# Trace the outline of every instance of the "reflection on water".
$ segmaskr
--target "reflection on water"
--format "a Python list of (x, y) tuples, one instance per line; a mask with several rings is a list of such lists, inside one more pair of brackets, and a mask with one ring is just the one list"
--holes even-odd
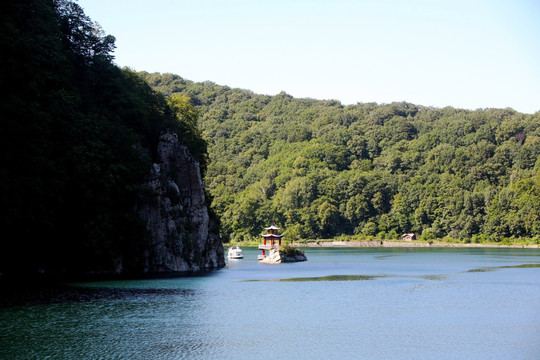
[(499, 268), (540, 268), (540, 264), (520, 264), (522, 265), (519, 265), (503, 266)]
[(540, 268), (540, 264), (523, 264), (519, 265), (510, 265), (506, 266), (490, 267), (485, 267), (472, 269), (467, 271), (468, 272), (490, 272), (502, 269), (510, 269), (531, 268)]
[(381, 278), (398, 277), (404, 278), (407, 277), (438, 281), (447, 279), (448, 277), (445, 275), (438, 274), (436, 275), (431, 274), (431, 275), (414, 276), (392, 275), (334, 275), (314, 277), (282, 278), (284, 279), (271, 279), (249, 280), (242, 280), (245, 282), (254, 282), (258, 281), (275, 282), (297, 282), (320, 281), (359, 281), (372, 280)]
[(281, 282), (295, 282), (318, 281), (354, 281), (371, 280), (384, 276), (366, 275), (332, 275), (328, 276), (312, 277), (294, 278), (276, 279), (254, 280), (243, 280), (249, 282), (258, 281)]
[(426, 280), (439, 281), (440, 281), (448, 279), (448, 277), (447, 275), (439, 274), (437, 275), (424, 275), (419, 277)]
[(257, 263), (257, 249), (244, 249), (245, 260), (229, 263), (227, 268), (203, 276), (71, 284), (53, 288), (30, 289), (8, 296), (3, 292), (0, 313), (0, 359), (269, 359), (382, 359), (537, 359), (540, 350), (540, 249), (393, 249), (389, 248), (359, 249), (318, 249), (305, 249), (309, 261), (300, 263), (271, 265)]
[(481, 268), (477, 268), (468, 270), (467, 272), (471, 273), (480, 272), (492, 272), (497, 270), (499, 268), (495, 267), (485, 267)]
[(39, 288), (19, 287), (5, 289), (8, 293), (1, 298), (0, 306), (5, 307), (17, 305), (21, 306), (31, 306), (49, 304), (61, 304), (71, 302), (92, 302), (96, 301), (131, 300), (139, 298), (162, 296), (166, 297), (177, 295), (194, 295), (196, 291), (192, 289), (162, 289), (148, 288), (144, 289), (138, 288), (91, 287), (79, 286), (47, 286), (39, 285)]

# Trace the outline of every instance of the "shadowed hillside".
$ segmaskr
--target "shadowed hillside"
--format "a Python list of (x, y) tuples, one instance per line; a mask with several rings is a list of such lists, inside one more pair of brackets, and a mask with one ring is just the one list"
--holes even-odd
[[(0, 206), (4, 215), (0, 218), (1, 237), (0, 273), (22, 275), (39, 273), (122, 272), (153, 271), (148, 254), (141, 262), (141, 254), (148, 252), (148, 243), (162, 241), (135, 212), (143, 201), (157, 201), (146, 183), (151, 170), (163, 163), (158, 150), (161, 133), (174, 133), (179, 142), (189, 147), (188, 152), (194, 168), (206, 168), (206, 145), (196, 126), (196, 118), (185, 116), (190, 112), (197, 114), (189, 103), (167, 101), (164, 96), (154, 91), (136, 74), (128, 70), (122, 70), (113, 64), (114, 37), (103, 33), (99, 26), (86, 16), (78, 5), (70, 1), (24, 0), (4, 3), (0, 15), (0, 45), (2, 49), (0, 60), (0, 83), (2, 87), (0, 134)], [(187, 209), (176, 229), (186, 229), (184, 239), (196, 228), (190, 221), (189, 211)], [(203, 252), (211, 249), (200, 249), (191, 244), (190, 250), (183, 251), (192, 258), (205, 259)], [(168, 176), (179, 183), (174, 172), (185, 170), (177, 168), (160, 172), (166, 183)], [(169, 234), (167, 241), (175, 241), (181, 234)], [(205, 266), (198, 262), (184, 266), (194, 268)], [(200, 199), (201, 209), (207, 205)], [(173, 204), (178, 207), (182, 198)], [(177, 194), (184, 193), (181, 187)]]

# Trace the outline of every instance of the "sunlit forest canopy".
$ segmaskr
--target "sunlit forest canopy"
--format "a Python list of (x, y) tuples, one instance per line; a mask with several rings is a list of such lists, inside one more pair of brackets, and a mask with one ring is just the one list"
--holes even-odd
[(413, 232), (425, 239), (449, 237), (466, 241), (500, 241), (505, 238), (531, 238), (540, 236), (540, 113), (525, 114), (509, 109), (479, 109), (474, 111), (452, 108), (434, 108), (402, 102), (388, 104), (362, 103), (346, 106), (335, 100), (297, 99), (283, 92), (275, 96), (259, 95), (249, 91), (217, 85), (211, 82), (196, 83), (172, 74), (140, 73), (153, 88), (167, 95), (178, 94), (189, 97), (200, 112), (199, 125), (209, 144), (209, 164), (206, 182), (215, 210), (221, 218), (223, 237), (237, 241), (257, 238), (264, 226), (274, 221), (286, 229), (289, 239), (329, 238), (344, 235), (375, 236), (382, 239), (397, 239), (402, 233)]

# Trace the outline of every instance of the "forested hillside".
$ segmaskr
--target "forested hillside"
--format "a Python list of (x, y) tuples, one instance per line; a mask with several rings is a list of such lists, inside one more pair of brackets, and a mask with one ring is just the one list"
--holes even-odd
[(451, 108), (433, 108), (402, 102), (387, 104), (363, 103), (347, 106), (333, 100), (296, 99), (283, 92), (275, 96), (258, 95), (246, 90), (234, 89), (209, 82), (195, 83), (175, 75), (140, 73), (153, 88), (167, 95), (176, 93), (189, 97), (200, 113), (200, 127), (209, 144), (210, 161), (206, 178), (207, 187), (213, 198), (213, 207), (221, 218), (222, 235), (236, 241), (258, 237), (262, 228), (272, 222), (284, 227), (289, 239), (334, 237), (343, 234), (395, 239), (403, 232), (414, 232), (424, 239), (444, 237), (474, 242), (510, 240), (514, 238), (533, 238), (540, 241), (540, 113), (523, 114), (510, 109), (485, 109), (473, 111)]
[(0, 105), (0, 206), (3, 215), (0, 219), (1, 238), (0, 259), (0, 274), (34, 274), (38, 272), (95, 271), (110, 270), (120, 255), (132, 251), (146, 234), (145, 225), (134, 213), (134, 204), (145, 190), (140, 188), (156, 157), (156, 146), (162, 130), (174, 131), (183, 142), (191, 145), (191, 150), (204, 165), (206, 157), (206, 145), (192, 121), (183, 121), (182, 111), (190, 110), (189, 104), (176, 103), (169, 106), (165, 97), (151, 89), (138, 75), (128, 70), (122, 70), (112, 63), (115, 37), (106, 34), (87, 16), (77, 4), (66, 0), (22, 0), (4, 2), (0, 14), (0, 83), (3, 96)]

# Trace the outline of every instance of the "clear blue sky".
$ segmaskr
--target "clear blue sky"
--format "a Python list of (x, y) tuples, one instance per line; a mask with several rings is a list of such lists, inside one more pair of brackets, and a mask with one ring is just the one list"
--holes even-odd
[(408, 101), (420, 105), (441, 107), (448, 106), (470, 109), (493, 107), (500, 108), (510, 107), (525, 113), (540, 111), (540, 0), (530, 0), (279, 0), (78, 0), (88, 16), (99, 23), (107, 33), (116, 36), (115, 63), (140, 71), (173, 73), (194, 81), (210, 80), (218, 84), (252, 90), (257, 93), (273, 95), (283, 91), (296, 97), (339, 100), (343, 103)]

